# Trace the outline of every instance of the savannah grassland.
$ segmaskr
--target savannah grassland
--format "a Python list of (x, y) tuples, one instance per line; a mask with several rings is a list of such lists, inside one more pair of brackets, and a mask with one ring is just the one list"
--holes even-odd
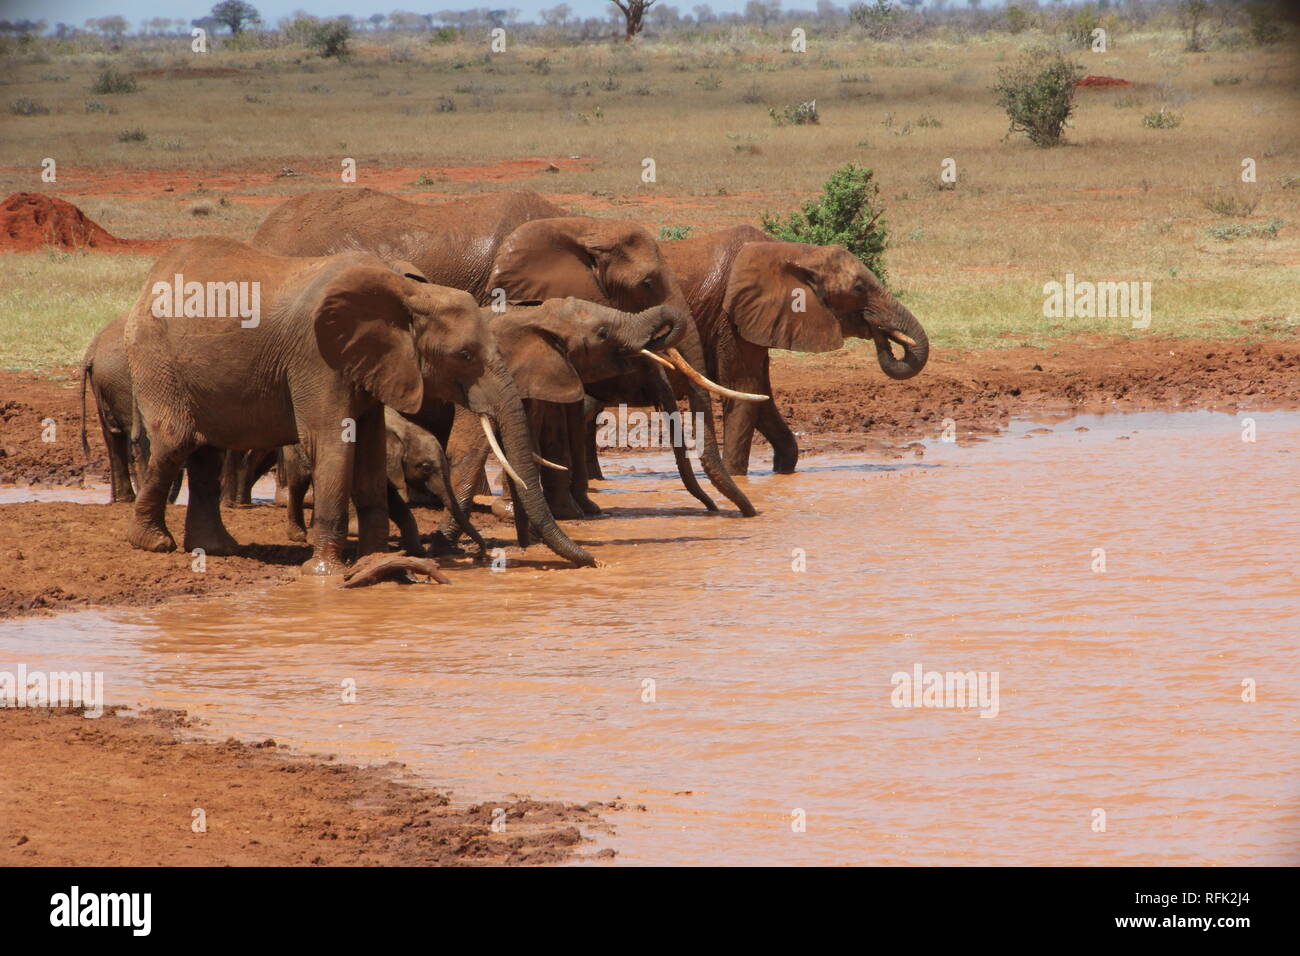
[[(1127, 89), (1080, 89), (1064, 146), (1043, 150), (1012, 134), (991, 90), (999, 70), (1050, 38), (1038, 32), (876, 42), (852, 34), (823, 38), (810, 30), (807, 54), (790, 53), (787, 34), (776, 31), (588, 45), (520, 45), (489, 55), (486, 36), (437, 45), (418, 37), (353, 38), (354, 55), (342, 64), (297, 48), (190, 51), (188, 38), (127, 40), (119, 53), (81, 52), (43, 40), (23, 51), (11, 46), (3, 71), (0, 188), (51, 193), (74, 203), (117, 237), (152, 238), (217, 233), (248, 239), (273, 202), (294, 192), (338, 185), (341, 159), (356, 158), (359, 181), (425, 201), (482, 190), (534, 188), (591, 215), (631, 218), (652, 228), (690, 226), (694, 235), (791, 209), (817, 193), (830, 172), (850, 161), (875, 168), (890, 234), (889, 281), (926, 325), (936, 347), (1044, 346), (1075, 333), (1276, 338), (1297, 335), (1296, 281), (1300, 258), (1300, 60), (1294, 42), (1186, 54), (1177, 31), (1111, 35), (1108, 53), (1073, 52), (1087, 73), (1130, 79)], [(0, 255), (0, 367), (49, 367), (75, 363), (95, 330), (130, 305), (152, 257), (52, 252)], [(1043, 284), (1068, 274), (1084, 279), (1152, 282), (1154, 319), (1149, 331), (1133, 331), (1129, 320), (1043, 318)], [(561, 171), (493, 180), (493, 165), (528, 156), (558, 163)], [(767, 110), (816, 99), (820, 124), (777, 126)], [(138, 92), (96, 95), (91, 86), (106, 67), (137, 74)], [(1271, 224), (1276, 237), (1217, 239), (1223, 227)], [(1147, 128), (1142, 117), (1165, 107), (1181, 119), (1175, 128)], [(9, 105), (25, 96), (50, 112), (18, 116)], [(38, 179), (43, 157), (58, 160), (58, 183)], [(956, 160), (958, 183), (940, 188), (943, 159)], [(1245, 157), (1257, 161), (1257, 183), (1239, 181)], [(657, 183), (640, 182), (645, 157), (656, 160)]]

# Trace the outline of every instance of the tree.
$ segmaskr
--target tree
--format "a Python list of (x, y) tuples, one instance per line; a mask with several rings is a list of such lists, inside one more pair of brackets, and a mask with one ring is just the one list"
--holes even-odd
[(252, 5), (241, 0), (224, 0), (212, 7), (210, 14), (213, 19), (228, 27), (233, 35), (241, 33), (246, 25), (253, 25), (261, 22), (260, 14)]
[(707, 4), (699, 4), (692, 7), (697, 24), (704, 24), (713, 22), (717, 19), (711, 7)]
[(745, 7), (744, 15), (746, 20), (758, 22), (762, 27), (766, 27), (774, 19), (780, 15), (780, 0), (748, 0)]
[(622, 13), (626, 25), (625, 42), (631, 42), (634, 36), (642, 31), (646, 14), (659, 0), (610, 0)]
[(123, 16), (113, 15), (85, 20), (85, 26), (89, 29), (114, 38), (119, 38), (123, 36), (129, 27), (128, 21)]
[(555, 26), (562, 27), (567, 24), (572, 14), (572, 8), (566, 3), (561, 3), (554, 7), (549, 9), (544, 9), (540, 11), (543, 24), (550, 26)]

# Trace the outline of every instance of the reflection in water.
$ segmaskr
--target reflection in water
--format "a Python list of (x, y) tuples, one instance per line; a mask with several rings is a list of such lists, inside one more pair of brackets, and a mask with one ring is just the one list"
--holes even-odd
[[(233, 599), (15, 621), (0, 627), (0, 666), (83, 666), (106, 671), (107, 698), (186, 708), (213, 721), (215, 731), (276, 739), (357, 760), (400, 760), (468, 800), (513, 792), (586, 801), (621, 796), (648, 809), (614, 816), (622, 863), (1299, 863), (1296, 751), (1300, 602), (1294, 555), (1300, 522), (1294, 499), (1300, 454), (1300, 415), (1256, 414), (1258, 441), (1243, 443), (1237, 417), (1181, 413), (1076, 418), (1044, 434), (1022, 424), (1005, 437), (969, 446), (929, 443), (924, 460), (890, 463), (814, 457), (794, 476), (753, 475), (747, 484), (762, 516), (707, 515), (679, 488), (669, 460), (626, 459), (598, 495), (612, 516), (569, 527), (608, 567), (560, 569), (537, 547), (528, 564), (498, 574), (465, 565), (450, 571), (454, 584), (339, 591), (316, 579)], [(998, 673), (1000, 713), (891, 706), (892, 674), (924, 670)], [(1258, 702), (1241, 701), (1245, 679), (1257, 682)], [(341, 702), (344, 682), (355, 680), (357, 703)], [(792, 832), (793, 811), (806, 813), (807, 832)], [(1096, 809), (1105, 810), (1106, 832), (1093, 832)]]

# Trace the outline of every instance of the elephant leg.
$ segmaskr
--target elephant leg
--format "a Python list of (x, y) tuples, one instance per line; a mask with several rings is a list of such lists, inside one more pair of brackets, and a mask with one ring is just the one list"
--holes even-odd
[(536, 445), (541, 455), (568, 469), (568, 473), (542, 467), (539, 472), (545, 497), (553, 516), (558, 519), (576, 519), (584, 517), (584, 512), (575, 499), (570, 489), (570, 475), (573, 467), (570, 461), (570, 444), (567, 437), (566, 417), (563, 408), (553, 403), (540, 401), (528, 401), (529, 425)]
[(281, 470), (283, 486), (286, 493), (286, 515), (289, 540), (297, 542), (307, 541), (307, 530), (304, 512), (304, 500), (311, 483), (312, 474), (305, 451), (301, 445), (283, 446), (280, 452), (280, 462), (277, 467)]
[(600, 464), (596, 436), (596, 418), (604, 408), (604, 404), (586, 395), (584, 399), (584, 427), (586, 450), (587, 471), (589, 480), (606, 480)]
[(200, 549), (207, 555), (231, 555), (237, 553), (239, 546), (224, 526), (220, 512), (222, 489), (222, 474), (224, 462), (232, 456), (211, 446), (202, 446), (191, 453), (188, 459), (189, 499), (186, 515), (184, 538), (184, 548), (188, 551)]
[(386, 491), (389, 516), (399, 529), (401, 549), (407, 554), (418, 557), (427, 556), (421, 541), (418, 525), (409, 506), (391, 481), (386, 481)]
[[(762, 408), (772, 402), (756, 403), (723, 399), (724, 461), (729, 472), (734, 475), (747, 475), (754, 431), (762, 426), (763, 417)], [(771, 395), (767, 349), (741, 342), (735, 344), (734, 350), (723, 350), (719, 356), (719, 383), (739, 391)], [(793, 458), (797, 458), (797, 449), (791, 433), (789, 444), (794, 446)], [(783, 446), (781, 455), (789, 451), (789, 446)], [(793, 459), (788, 463), (793, 471)]]
[[(718, 511), (717, 505), (699, 484), (683, 441), (674, 440), (672, 444), (673, 452), (680, 478), (686, 490), (710, 511)], [(669, 428), (670, 437), (681, 437), (680, 420), (680, 413), (670, 385), (661, 370), (655, 369), (649, 371), (656, 395), (656, 406), (659, 411), (678, 416), (678, 436), (672, 436), (673, 428)], [(704, 436), (696, 433), (693, 440), (700, 442)]]
[[(351, 489), (358, 442), (346, 442), (334, 437), (321, 441), (312, 436), (307, 457), (311, 465), (311, 479), (313, 487), (313, 517), (311, 525), (312, 556), (302, 567), (303, 573), (325, 575), (341, 573), (345, 569), (344, 552), (347, 536)], [(358, 440), (362, 430), (358, 421)], [(378, 468), (378, 474), (384, 476), (383, 468)]]
[[(238, 492), (243, 464), (246, 460), (247, 452), (236, 450), (229, 450), (224, 453), (220, 471), (220, 503), (232, 507), (238, 503)], [(193, 478), (191, 471), (191, 483)]]
[(601, 509), (588, 495), (588, 456), (585, 400), (568, 404), (562, 407), (568, 449), (569, 485), (571, 496), (585, 515), (591, 516), (601, 514)]
[(789, 474), (794, 473), (799, 454), (797, 439), (776, 406), (774, 400), (770, 399), (760, 405), (757, 424), (758, 429), (773, 448), (773, 473), (778, 474)]
[(137, 549), (155, 552), (169, 552), (176, 549), (175, 541), (166, 527), (165, 514), (168, 491), (181, 472), (190, 453), (195, 446), (192, 436), (187, 436), (173, 443), (158, 440), (152, 443), (142, 486), (135, 503), (135, 509), (127, 531), (127, 541)]
[[(355, 471), (351, 484), (351, 496), (357, 512), (358, 528), (358, 558), (387, 549), (389, 526), (386, 461), (386, 434), (382, 405), (377, 405), (357, 419), (354, 465)], [(419, 548), (417, 528), (415, 546)], [(402, 503), (408, 518), (411, 514)]]
[(102, 432), (109, 458), (111, 498), (112, 503), (131, 503), (137, 499), (132, 485), (131, 466), (131, 446), (128, 436), (119, 429), (112, 428), (101, 413), (100, 418)]

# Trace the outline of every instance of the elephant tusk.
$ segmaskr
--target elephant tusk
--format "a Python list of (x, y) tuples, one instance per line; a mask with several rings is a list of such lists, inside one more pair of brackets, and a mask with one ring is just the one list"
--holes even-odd
[(918, 344), (915, 340), (901, 332), (893, 329), (885, 328), (884, 331), (885, 336), (907, 347), (915, 349)]
[(478, 418), (491, 448), (504, 470), (521, 488), (526, 489), (527, 485), (511, 465), (497, 440), (488, 416), (481, 413)]
[(538, 465), (558, 471), (567, 472), (569, 469), (565, 466), (552, 462), (534, 452), (532, 456)]
[(647, 349), (642, 349), (640, 353), (655, 362), (670, 370), (675, 370), (676, 366), (661, 356)]
[(691, 366), (675, 348), (669, 348), (667, 352), (677, 370), (697, 385), (722, 396), (736, 400), (754, 402), (761, 402), (769, 400), (769, 396), (759, 394), (739, 392), (714, 383)]

